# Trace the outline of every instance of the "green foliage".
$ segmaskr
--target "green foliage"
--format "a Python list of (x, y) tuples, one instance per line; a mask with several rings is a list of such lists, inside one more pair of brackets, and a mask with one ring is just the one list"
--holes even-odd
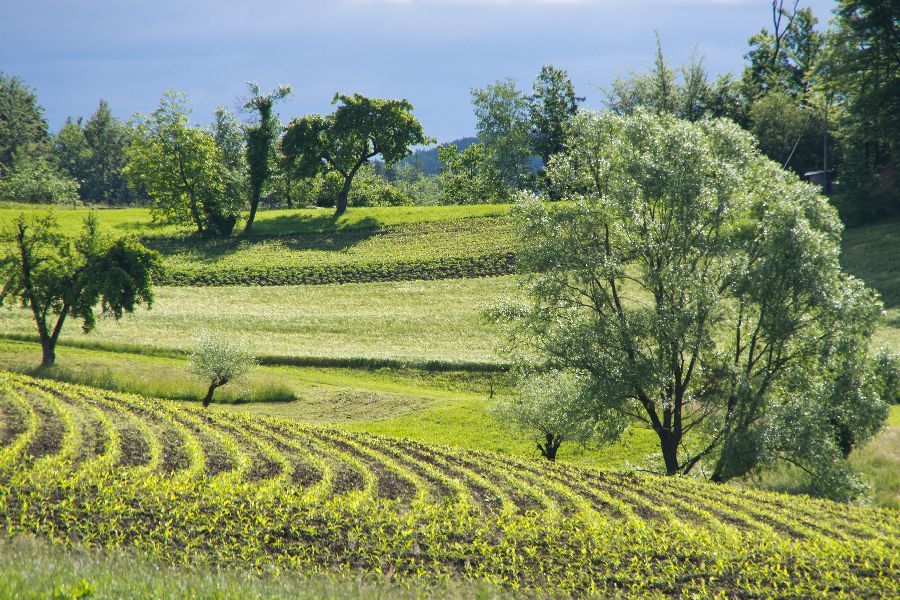
[(387, 166), (395, 164), (410, 154), (410, 147), (428, 142), (421, 125), (412, 114), (413, 106), (407, 100), (387, 100), (368, 98), (358, 94), (351, 96), (336, 94), (333, 103), (341, 103), (330, 116), (312, 115), (292, 120), (281, 142), (281, 151), (300, 177), (311, 177), (333, 171), (343, 177), (343, 185), (335, 200), (336, 214), (341, 215), (346, 209), (353, 179), (359, 170), (371, 159), (380, 155)]
[(132, 204), (140, 198), (129, 190), (123, 171), (126, 160), (126, 149), (129, 142), (130, 130), (115, 118), (107, 102), (101, 99), (97, 109), (84, 126), (83, 134), (91, 153), (83, 178), (82, 189), (82, 197), (89, 201), (113, 205)]
[(822, 112), (811, 106), (800, 105), (796, 100), (781, 92), (773, 91), (755, 101), (749, 110), (750, 130), (758, 139), (760, 150), (773, 161), (800, 174), (822, 166), (822, 137), (825, 130)]
[(207, 394), (203, 401), (203, 407), (209, 406), (215, 389), (245, 376), (255, 364), (255, 360), (245, 347), (241, 344), (220, 334), (214, 334), (208, 331), (202, 331), (190, 356), (188, 370), (209, 382)]
[(825, 45), (826, 34), (816, 30), (817, 21), (810, 8), (789, 11), (783, 8), (783, 2), (778, 2), (777, 6), (773, 2), (773, 32), (764, 28), (749, 40), (750, 51), (744, 56), (749, 63), (742, 74), (742, 83), (746, 95), (753, 100), (772, 93), (784, 94), (794, 98), (802, 97), (811, 90), (819, 66), (818, 62)]
[(36, 535), (61, 544), (86, 543), (102, 548), (126, 548), (167, 563), (293, 573), (354, 576), (418, 585), (453, 580), (483, 580), (520, 594), (681, 595), (705, 596), (746, 594), (802, 597), (829, 594), (890, 597), (898, 593), (894, 547), (898, 527), (892, 512), (844, 506), (824, 501), (749, 491), (740, 493), (683, 479), (626, 476), (560, 464), (542, 464), (481, 452), (467, 452), (401, 440), (304, 426), (282, 419), (242, 417), (214, 409), (207, 412), (185, 405), (2, 374), (0, 378), (0, 402), (10, 422), (0, 454), (1, 503), (8, 535)]
[(281, 85), (268, 94), (261, 94), (258, 83), (252, 82), (248, 84), (252, 96), (244, 103), (244, 108), (256, 111), (258, 118), (256, 123), (246, 128), (246, 162), (248, 169), (248, 182), (250, 194), (250, 210), (245, 229), (249, 231), (252, 227), (264, 187), (271, 177), (272, 171), (271, 166), (275, 158), (275, 144), (279, 137), (281, 129), (277, 116), (273, 114), (273, 104), (291, 94), (293, 89), (287, 85)]
[(534, 82), (532, 95), (528, 96), (531, 133), (531, 149), (536, 156), (540, 157), (545, 165), (549, 164), (550, 157), (565, 149), (565, 127), (571, 117), (577, 113), (579, 100), (584, 100), (576, 97), (574, 87), (565, 70), (556, 68), (551, 65), (544, 65)]
[(61, 167), (61, 170), (76, 180), (79, 184), (79, 197), (83, 200), (88, 199), (84, 194), (84, 180), (87, 174), (93, 154), (84, 135), (80, 119), (74, 121), (70, 116), (54, 139), (54, 154)]
[(55, 359), (55, 347), (67, 317), (81, 320), (83, 333), (90, 332), (96, 324), (95, 307), (99, 303), (102, 314), (119, 320), (125, 312), (133, 312), (137, 305), (144, 303), (150, 306), (153, 299), (151, 287), (153, 274), (159, 267), (159, 256), (130, 238), (111, 239), (101, 234), (96, 218), (91, 214), (85, 219), (83, 233), (74, 242), (59, 232), (52, 214), (30, 222), (21, 214), (13, 230), (5, 232), (6, 251), (0, 263), (0, 305), (5, 301), (19, 302), (23, 308), (30, 308), (37, 326), (43, 350), (42, 366), (51, 366)]
[(475, 114), (479, 142), (491, 150), (488, 155), (501, 181), (508, 189), (513, 190), (528, 187), (531, 181), (531, 137), (529, 117), (529, 104), (525, 94), (517, 90), (515, 79), (505, 79), (480, 89), (472, 89), (472, 102)]
[(522, 248), (518, 256), (527, 271), (534, 272), (530, 306), (502, 311), (500, 320), (510, 324), (518, 362), (577, 372), (591, 380), (596, 413), (604, 418), (612, 408), (624, 419), (638, 418), (658, 434), (667, 474), (686, 473), (708, 460), (713, 481), (724, 481), (782, 459), (804, 466), (832, 493), (855, 488), (839, 440), (849, 436), (853, 447), (869, 438), (883, 420), (886, 408), (872, 386), (867, 347), (881, 310), (874, 292), (841, 271), (838, 261), (841, 224), (824, 198), (756, 153), (751, 139), (734, 124), (724, 121), (689, 122), (639, 111), (628, 117), (579, 115), (571, 129), (572, 149), (554, 163), (549, 175), (572, 203), (551, 209), (533, 199), (524, 200), (518, 213)]
[(502, 401), (495, 407), (494, 414), (498, 422), (519, 430), (533, 440), (542, 456), (552, 461), (556, 459), (557, 451), (562, 443), (573, 441), (582, 445), (592, 439), (607, 443), (620, 437), (623, 431), (624, 422), (613, 415), (600, 417), (592, 412), (590, 393), (590, 383), (577, 375), (559, 372), (532, 374), (520, 377), (516, 389), (516, 394), (513, 398)]
[(454, 145), (441, 146), (439, 150), (440, 161), (444, 164), (439, 178), (441, 189), (442, 204), (480, 204), (509, 202), (510, 192), (497, 166), (493, 151), (483, 144), (472, 144), (461, 153)]
[(671, 114), (684, 119), (695, 121), (705, 117), (725, 117), (741, 124), (746, 123), (746, 108), (738, 83), (726, 74), (710, 83), (701, 56), (692, 55), (687, 63), (675, 71), (666, 62), (659, 39), (657, 39), (657, 52), (654, 67), (650, 72), (642, 74), (631, 74), (626, 78), (617, 78), (604, 90), (606, 107), (616, 115), (629, 115), (642, 108), (658, 114)]
[(44, 158), (17, 158), (15, 166), (0, 179), (0, 198), (25, 204), (63, 204), (75, 206), (79, 199), (78, 191), (79, 187), (78, 182), (71, 177), (60, 172), (54, 165)]
[(14, 156), (18, 153), (19, 157), (28, 161), (40, 158), (47, 158), (51, 153), (51, 146), (47, 123), (44, 117), (43, 109), (38, 102), (36, 92), (32, 89), (18, 76), (9, 76), (0, 70), (0, 175), (4, 175), (6, 171), (15, 166)]
[(900, 166), (900, 54), (898, 22), (900, 10), (896, 2), (883, 2), (875, 0), (840, 0), (835, 11), (834, 29), (829, 35), (824, 63), (827, 70), (827, 90), (846, 105), (840, 123), (840, 136), (844, 155), (839, 174), (843, 190), (842, 213), (853, 222), (869, 221), (900, 212), (900, 188), (896, 181)]
[(227, 197), (229, 172), (224, 162), (222, 152), (212, 134), (205, 130), (188, 126), (188, 112), (186, 96), (172, 90), (162, 96), (159, 108), (149, 115), (137, 115), (134, 125), (134, 133), (127, 151), (128, 161), (125, 170), (129, 183), (135, 190), (144, 191), (151, 197), (150, 208), (155, 217), (175, 224), (193, 224), (201, 236), (220, 237), (229, 235), (235, 224), (243, 199)]

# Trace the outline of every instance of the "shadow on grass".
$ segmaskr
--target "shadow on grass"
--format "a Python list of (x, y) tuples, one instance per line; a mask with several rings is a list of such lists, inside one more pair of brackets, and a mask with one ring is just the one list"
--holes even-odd
[[(344, 250), (370, 238), (379, 235), (381, 230), (376, 219), (367, 218), (357, 222), (355, 227), (347, 228), (321, 228), (317, 230), (311, 226), (309, 231), (298, 231), (264, 234), (255, 231), (250, 236), (238, 235), (223, 239), (206, 239), (196, 236), (161, 238), (148, 238), (144, 240), (145, 244), (165, 255), (187, 255), (199, 262), (214, 262), (243, 248), (276, 240), (288, 249), (294, 251), (320, 251), (335, 252)], [(287, 219), (292, 218), (286, 215), (273, 220)]]

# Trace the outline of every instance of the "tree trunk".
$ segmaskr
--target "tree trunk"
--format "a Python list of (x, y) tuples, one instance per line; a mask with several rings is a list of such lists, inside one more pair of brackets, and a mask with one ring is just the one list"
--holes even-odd
[(244, 230), (246, 232), (250, 231), (255, 218), (261, 194), (261, 190), (257, 191), (254, 190), (251, 195), (250, 204), (250, 210)]
[(665, 464), (667, 476), (677, 475), (679, 465), (677, 456), (679, 439), (670, 431), (664, 430), (657, 433), (660, 439), (662, 452)]
[(49, 337), (41, 340), (42, 350), (42, 357), (41, 368), (48, 368), (53, 366), (55, 362), (55, 340)]
[(204, 408), (207, 408), (209, 405), (213, 396), (214, 390), (219, 386), (215, 383), (211, 383), (202, 404)]
[(352, 183), (353, 173), (345, 178), (344, 184), (340, 193), (336, 201), (336, 209), (335, 216), (339, 216), (343, 214), (347, 207), (347, 203)]
[(548, 460), (555, 463), (557, 452), (562, 442), (562, 437), (548, 433), (544, 435), (546, 440), (544, 444), (538, 443), (537, 446), (543, 456)]

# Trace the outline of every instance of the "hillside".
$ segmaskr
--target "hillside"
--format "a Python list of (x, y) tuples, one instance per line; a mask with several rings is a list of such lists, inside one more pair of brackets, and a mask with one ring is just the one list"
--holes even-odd
[(415, 151), (412, 155), (402, 160), (399, 164), (411, 164), (415, 166), (424, 174), (430, 176), (438, 175), (443, 165), (439, 158), (439, 147), (450, 146), (455, 146), (459, 152), (463, 152), (470, 146), (478, 142), (477, 137), (464, 137), (441, 145), (437, 147)]
[(656, 594), (821, 596), (843, 593), (867, 596), (892, 596), (900, 593), (900, 573), (894, 559), (900, 530), (894, 512), (703, 484), (687, 480), (616, 474), (302, 425), (293, 421), (236, 415), (220, 411), (54, 383), (0, 373), (0, 511), (8, 534), (33, 534), (56, 542), (130, 548), (155, 559), (177, 564), (212, 565), (257, 569), (277, 567), (289, 573), (358, 574), (373, 580), (403, 582), (483, 579), (510, 589), (643, 596)]
[[(514, 232), (507, 216), (507, 205), (474, 205), (468, 206), (354, 208), (337, 219), (330, 210), (315, 209), (262, 211), (249, 237), (237, 232), (232, 237), (221, 240), (200, 240), (184, 229), (153, 223), (148, 209), (120, 209), (96, 211), (103, 228), (117, 235), (136, 234), (146, 245), (161, 252), (164, 259), (164, 272), (157, 282), (163, 285), (292, 285), (492, 276), (512, 272), (514, 257)], [(79, 232), (86, 210), (60, 210), (54, 213), (63, 230), (74, 236)], [(0, 227), (10, 222), (23, 212), (33, 215), (42, 214), (43, 210), (0, 209)]]

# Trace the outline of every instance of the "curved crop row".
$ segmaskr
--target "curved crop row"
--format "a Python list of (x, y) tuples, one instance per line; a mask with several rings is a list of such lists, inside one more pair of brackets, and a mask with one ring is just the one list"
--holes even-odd
[(895, 513), (753, 491), (746, 492), (685, 480), (603, 473), (591, 469), (425, 445), (411, 441), (305, 426), (292, 421), (248, 416), (0, 373), (0, 518), (7, 534), (38, 534), (59, 542), (131, 547), (160, 559), (181, 563), (270, 567), (313, 572), (361, 573), (389, 579), (475, 577), (510, 587), (567, 593), (732, 595), (797, 597), (822, 595), (895, 596), (900, 593), (896, 548), (900, 530)]

